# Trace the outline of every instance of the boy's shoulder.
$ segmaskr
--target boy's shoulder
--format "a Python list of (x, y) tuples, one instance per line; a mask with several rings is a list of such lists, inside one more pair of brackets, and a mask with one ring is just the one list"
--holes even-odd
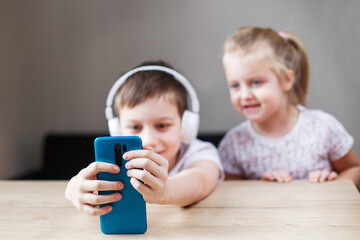
[(185, 150), (188, 151), (198, 151), (207, 150), (211, 150), (211, 151), (215, 149), (216, 151), (216, 147), (211, 142), (205, 141), (198, 139), (194, 139), (190, 144), (186, 145), (184, 145)]
[(195, 138), (190, 144), (186, 144), (182, 143), (180, 147), (180, 152), (178, 156), (179, 159), (186, 158), (193, 155), (198, 153), (201, 152), (202, 154), (207, 153), (208, 153), (212, 154), (217, 153), (217, 148), (210, 142), (205, 141)]

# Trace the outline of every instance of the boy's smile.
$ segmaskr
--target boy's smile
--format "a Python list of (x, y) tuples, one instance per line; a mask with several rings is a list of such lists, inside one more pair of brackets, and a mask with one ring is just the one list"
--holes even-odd
[(149, 146), (153, 148), (155, 152), (167, 159), (169, 162), (169, 171), (174, 167), (177, 161), (177, 155), (179, 151), (181, 142), (181, 120), (175, 100), (172, 100), (171, 95), (165, 95), (163, 96), (150, 98), (132, 108), (124, 107), (120, 109), (120, 121), (122, 133), (124, 135), (135, 135), (141, 138), (144, 146)]

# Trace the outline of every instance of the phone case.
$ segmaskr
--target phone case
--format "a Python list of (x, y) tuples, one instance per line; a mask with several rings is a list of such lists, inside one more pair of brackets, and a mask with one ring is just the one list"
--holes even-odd
[[(115, 192), (120, 192), (122, 196), (121, 200), (106, 205), (110, 205), (114, 208), (110, 212), (104, 215), (100, 216), (101, 231), (105, 234), (141, 234), (145, 233), (147, 229), (146, 210), (145, 202), (142, 196), (130, 183), (130, 177), (127, 176), (127, 170), (125, 166), (126, 161), (122, 157), (125, 151), (139, 150), (142, 149), (142, 143), (140, 138), (135, 136), (123, 136), (119, 137), (99, 137), (94, 140), (95, 154), (95, 161), (115, 164), (120, 167), (120, 172), (117, 174), (102, 172), (98, 173), (97, 177), (99, 180), (116, 181), (120, 181), (124, 183), (124, 188), (119, 191), (100, 191), (99, 194), (111, 194)], [(100, 205), (101, 207), (105, 205)]]

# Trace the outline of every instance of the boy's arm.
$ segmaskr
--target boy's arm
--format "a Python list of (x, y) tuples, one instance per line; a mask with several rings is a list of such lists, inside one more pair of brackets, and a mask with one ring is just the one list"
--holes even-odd
[(193, 164), (191, 168), (183, 171), (173, 177), (168, 178), (168, 161), (160, 155), (154, 152), (149, 148), (144, 146), (142, 150), (128, 152), (124, 155), (124, 159), (128, 161), (125, 166), (128, 170), (128, 176), (132, 178), (130, 181), (134, 188), (142, 194), (146, 202), (150, 203), (165, 204), (169, 204), (181, 206), (186, 206), (196, 202), (204, 198), (214, 189), (219, 178), (220, 172), (216, 164), (209, 160), (200, 160)]
[(333, 162), (332, 163), (335, 171), (339, 173), (338, 179), (349, 179), (353, 181), (356, 186), (360, 186), (360, 161), (355, 152), (352, 148), (345, 156)]
[(169, 204), (181, 206), (187, 206), (191, 204), (195, 203), (203, 199), (207, 196), (213, 191), (217, 184), (218, 180), (220, 176), (220, 171), (217, 165), (213, 162), (209, 160), (200, 160), (193, 164), (194, 165), (190, 168), (180, 172), (176, 176), (168, 178), (164, 189), (164, 193), (162, 198), (159, 203), (162, 204)]

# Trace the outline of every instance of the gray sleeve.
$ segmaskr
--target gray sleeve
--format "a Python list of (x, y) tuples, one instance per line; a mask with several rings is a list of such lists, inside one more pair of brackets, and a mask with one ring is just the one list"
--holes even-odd
[(219, 180), (221, 182), (224, 178), (224, 172), (223, 167), (220, 160), (220, 155), (219, 157), (218, 151), (214, 145), (208, 142), (206, 142), (198, 140), (194, 140), (194, 141), (189, 148), (188, 151), (184, 157), (186, 157), (186, 160), (184, 165), (184, 169), (188, 169), (189, 168), (195, 163), (198, 161), (203, 160), (208, 160), (215, 163), (218, 167), (221, 173)]
[(335, 161), (341, 158), (347, 154), (351, 149), (354, 143), (354, 140), (352, 136), (348, 133), (344, 127), (336, 118), (329, 114), (328, 117), (327, 122), (328, 130), (327, 132), (328, 136), (327, 147), (331, 161)]

